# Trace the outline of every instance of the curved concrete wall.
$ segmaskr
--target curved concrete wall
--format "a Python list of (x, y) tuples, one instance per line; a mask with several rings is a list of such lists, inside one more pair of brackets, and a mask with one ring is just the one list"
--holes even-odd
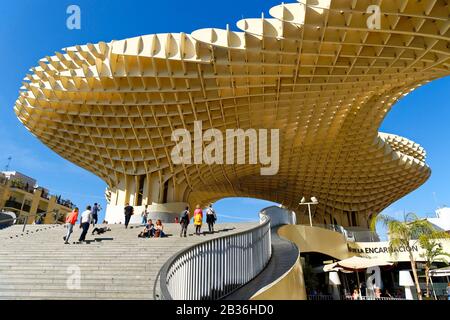
[[(306, 300), (307, 298), (303, 272), (300, 257), (300, 248), (297, 244), (295, 251), (298, 254), (297, 258), (290, 268), (281, 276), (255, 293), (249, 300)], [(296, 216), (295, 212), (279, 206), (272, 206), (261, 210), (260, 217), (269, 216), (271, 220), (271, 228), (275, 228), (282, 225), (292, 225), (296, 223)], [(279, 239), (283, 235), (279, 232), (283, 227), (279, 227), (278, 232), (272, 237), (273, 247), (279, 250), (284, 246), (280, 243), (289, 243), (295, 247), (289, 239)], [(287, 262), (280, 260), (282, 256), (276, 257), (276, 256), (271, 259), (275, 259), (275, 263), (279, 266)], [(284, 251), (282, 254), (286, 254)]]
[(301, 262), (300, 259), (300, 255), (299, 255), (295, 264), (291, 269), (278, 279), (269, 285), (265, 287), (260, 290), (249, 299), (251, 300), (307, 300), (306, 290)]
[(348, 250), (347, 246), (347, 242), (345, 238), (342, 234), (329, 230), (317, 227), (312, 227), (304, 225), (287, 225), (280, 227), (279, 232), (278, 230), (279, 235), (295, 243), (302, 253), (311, 252), (315, 252), (322, 253), (337, 259), (344, 259), (350, 257), (351, 255)]
[(260, 214), (260, 218), (265, 215), (271, 218), (271, 227), (273, 228), (282, 225), (296, 224), (296, 216), (295, 212), (282, 207), (276, 206), (271, 206), (261, 210)]
[[(180, 217), (187, 204), (182, 202), (174, 202), (172, 203), (168, 203), (162, 204), (154, 203), (148, 207), (149, 213), (148, 218), (154, 221), (160, 218), (163, 223), (173, 223), (176, 217)], [(106, 210), (105, 220), (110, 224), (121, 223), (123, 224), (125, 219), (124, 216), (124, 206), (113, 205), (109, 204)], [(134, 206), (134, 214), (129, 222), (132, 224), (140, 224), (142, 220), (141, 214), (144, 210), (146, 206)]]

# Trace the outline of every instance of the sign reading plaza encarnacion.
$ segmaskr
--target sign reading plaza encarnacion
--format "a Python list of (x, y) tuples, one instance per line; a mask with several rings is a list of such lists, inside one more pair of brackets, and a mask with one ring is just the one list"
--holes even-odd
[[(423, 261), (424, 258), (420, 255), (424, 253), (424, 250), (417, 241), (410, 241), (410, 247), (403, 246), (393, 247), (389, 246), (389, 242), (348, 242), (347, 247), (349, 252), (359, 256), (363, 256), (373, 258), (378, 258), (389, 261), (410, 261), (409, 254), (411, 252), (416, 261)], [(440, 244), (446, 252), (450, 252), (450, 240), (440, 240)]]
[(394, 254), (404, 252), (416, 252), (420, 251), (418, 245), (414, 245), (408, 248), (407, 246), (392, 247), (385, 246), (373, 247), (354, 248), (350, 246), (348, 246), (350, 252), (354, 253), (363, 254), (374, 254), (385, 253)]

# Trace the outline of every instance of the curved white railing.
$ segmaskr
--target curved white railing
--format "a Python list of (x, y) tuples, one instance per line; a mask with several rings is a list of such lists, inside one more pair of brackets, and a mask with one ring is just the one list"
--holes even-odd
[(265, 268), (271, 257), (272, 251), (271, 247), (270, 218), (265, 216), (260, 225), (249, 230), (200, 243), (184, 250), (173, 257), (160, 269), (160, 289), (159, 298), (165, 300), (217, 300), (225, 297), (244, 285), (254, 278)]

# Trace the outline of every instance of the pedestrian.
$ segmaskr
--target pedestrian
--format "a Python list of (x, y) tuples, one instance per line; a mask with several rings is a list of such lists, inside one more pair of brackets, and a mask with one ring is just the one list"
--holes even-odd
[(129, 203), (126, 203), (126, 205), (124, 209), (125, 219), (125, 228), (128, 228), (128, 225), (132, 215), (134, 214), (134, 210), (133, 206), (130, 206)]
[(147, 223), (149, 213), (148, 209), (148, 205), (147, 204), (141, 214), (142, 219), (141, 224), (146, 225)]
[(209, 231), (210, 233), (214, 233), (214, 225), (217, 219), (217, 217), (215, 211), (212, 207), (212, 204), (210, 204), (207, 209), (206, 214), (206, 221), (208, 225)]
[(184, 233), (184, 238), (185, 237), (187, 237), (187, 229), (190, 222), (190, 220), (189, 207), (186, 207), (181, 216), (180, 222), (181, 228), (180, 237), (182, 237)]
[(201, 208), (200, 205), (197, 205), (195, 210), (194, 213), (194, 217), (195, 233), (196, 235), (200, 235), (201, 234), (201, 230), (203, 219), (203, 213)]
[(360, 298), (359, 290), (356, 288), (355, 288), (352, 295), (352, 299), (355, 300), (359, 300)]
[(149, 219), (144, 229), (138, 236), (140, 238), (149, 238), (154, 236), (155, 232), (155, 228), (154, 224), (153, 224), (151, 219)]
[(380, 299), (381, 297), (381, 289), (378, 287), (376, 287), (375, 290), (375, 297), (376, 299)]
[(92, 219), (92, 215), (91, 206), (87, 206), (85, 211), (81, 214), (80, 227), (81, 229), (82, 227), (82, 232), (79, 239), (79, 242), (85, 241), (85, 238), (87, 233)]
[(112, 230), (108, 227), (103, 227), (97, 228), (98, 227), (94, 228), (91, 234), (92, 235), (94, 235), (94, 233), (98, 233), (96, 234), (99, 235)]
[(98, 213), (101, 209), (99, 205), (96, 203), (94, 203), (94, 206), (92, 208), (92, 224), (94, 228), (97, 223), (98, 221)]
[(78, 208), (74, 208), (72, 212), (67, 216), (66, 220), (67, 234), (63, 238), (65, 242), (63, 243), (67, 244), (70, 243), (68, 242), (71, 234), (72, 234), (74, 225), (75, 225), (78, 219), (79, 210)]
[(361, 296), (367, 296), (367, 289), (366, 284), (363, 280), (363, 282), (361, 282), (360, 286), (360, 290), (359, 290), (361, 294)]
[(447, 292), (448, 300), (450, 300), (450, 283), (449, 281), (447, 288)]
[(156, 222), (155, 230), (154, 235), (155, 238), (161, 237), (165, 237), (166, 236), (163, 230), (164, 230), (164, 227), (161, 220), (159, 218)]

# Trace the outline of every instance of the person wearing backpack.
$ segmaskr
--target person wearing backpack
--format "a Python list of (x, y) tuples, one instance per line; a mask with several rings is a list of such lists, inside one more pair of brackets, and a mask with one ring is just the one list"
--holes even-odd
[(207, 209), (206, 214), (206, 221), (208, 225), (209, 231), (210, 233), (214, 233), (214, 225), (217, 219), (217, 217), (215, 211), (212, 207), (212, 204), (210, 204)]
[(187, 229), (190, 222), (190, 220), (189, 207), (186, 207), (181, 216), (180, 222), (181, 228), (180, 237), (182, 237), (184, 233), (184, 238), (185, 237), (187, 237)]

